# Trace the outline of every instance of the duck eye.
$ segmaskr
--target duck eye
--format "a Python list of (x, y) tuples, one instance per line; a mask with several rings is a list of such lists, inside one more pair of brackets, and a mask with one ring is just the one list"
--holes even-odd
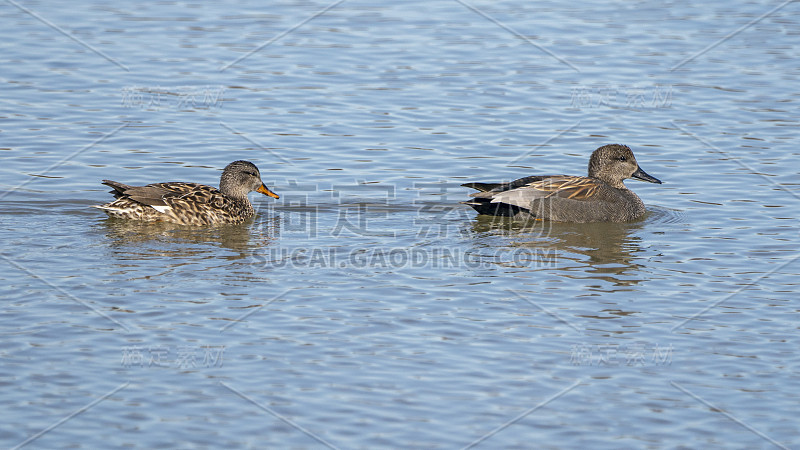
[(617, 159), (622, 162), (627, 161), (627, 158), (625, 156), (621, 156)]

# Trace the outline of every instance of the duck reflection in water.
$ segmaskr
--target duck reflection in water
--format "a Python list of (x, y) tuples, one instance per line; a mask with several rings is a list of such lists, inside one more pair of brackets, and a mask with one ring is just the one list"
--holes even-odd
[(469, 226), (466, 232), (477, 246), (496, 248), (498, 238), (511, 250), (523, 248), (528, 249), (535, 255), (551, 255), (552, 262), (545, 267), (549, 270), (556, 270), (567, 278), (579, 276), (576, 271), (578, 267), (589, 276), (603, 280), (615, 286), (628, 286), (637, 284), (644, 279), (636, 274), (645, 266), (636, 262), (641, 258), (638, 254), (645, 250), (640, 246), (642, 239), (637, 235), (649, 221), (622, 223), (557, 223), (532, 219), (524, 221), (510, 218), (480, 215)]

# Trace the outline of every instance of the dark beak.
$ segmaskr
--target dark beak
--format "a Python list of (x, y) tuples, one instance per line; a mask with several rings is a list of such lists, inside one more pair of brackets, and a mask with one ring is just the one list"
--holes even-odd
[(641, 168), (637, 166), (637, 170), (630, 176), (640, 180), (658, 184), (663, 184), (660, 180), (644, 172)]

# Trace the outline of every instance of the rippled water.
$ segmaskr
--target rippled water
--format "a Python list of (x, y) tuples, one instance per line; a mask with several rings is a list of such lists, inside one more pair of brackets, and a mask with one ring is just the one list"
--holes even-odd
[[(797, 202), (798, 29), (800, 12), (796, 3), (684, 3), (592, 2), (566, 6), (563, 2), (453, 1), (385, 3), (371, 1), (208, 4), (165, 2), (109, 6), (103, 3), (14, 1), (3, 6), (2, 49), (0, 231), (3, 288), (0, 382), (4, 407), (0, 440), (6, 447), (124, 447), (449, 448), (792, 447), (800, 444), (796, 417), (800, 400)], [(537, 173), (583, 174), (591, 150), (611, 141), (631, 145), (642, 168), (666, 184), (628, 183), (649, 207), (646, 219), (627, 224), (528, 224), (478, 217), (464, 204), (466, 181), (500, 181)], [(104, 177), (132, 184), (181, 179), (217, 185), (220, 167), (236, 159), (252, 160), (281, 199), (250, 195), (260, 214), (244, 225), (206, 228), (138, 224), (109, 219), (89, 206), (109, 200)]]

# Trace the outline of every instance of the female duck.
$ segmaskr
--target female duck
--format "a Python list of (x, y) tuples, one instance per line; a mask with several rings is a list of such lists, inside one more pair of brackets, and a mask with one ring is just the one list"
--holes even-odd
[(185, 225), (202, 225), (237, 224), (253, 216), (255, 212), (247, 196), (249, 192), (256, 191), (274, 198), (280, 197), (268, 189), (262, 182), (258, 168), (252, 162), (239, 160), (231, 163), (222, 171), (219, 189), (202, 184), (186, 182), (169, 182), (149, 184), (145, 186), (131, 186), (109, 180), (103, 180), (103, 184), (111, 187), (116, 200), (105, 204), (94, 206), (105, 211), (112, 217), (148, 221), (162, 221)]

